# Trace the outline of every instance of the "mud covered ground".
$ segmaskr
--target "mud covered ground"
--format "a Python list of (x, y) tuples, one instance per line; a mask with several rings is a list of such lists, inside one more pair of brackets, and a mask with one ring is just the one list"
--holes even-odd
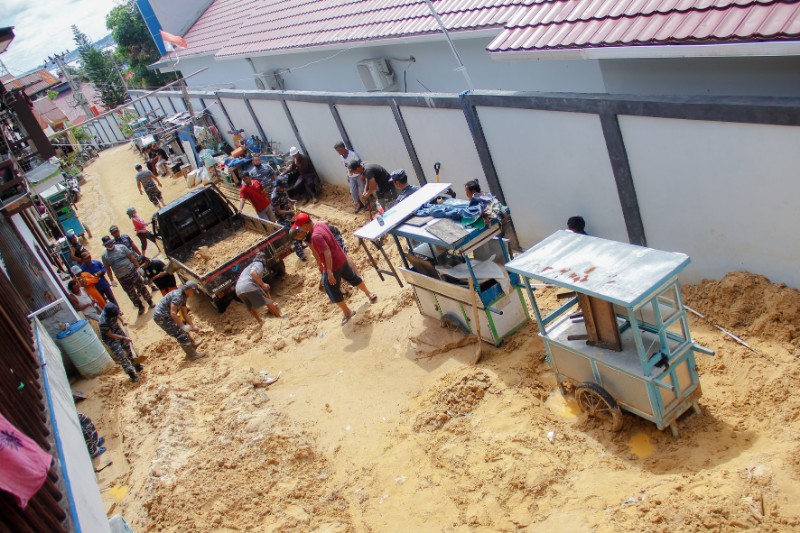
[[(343, 328), (339, 324), (341, 313), (318, 289), (319, 276), (313, 263), (287, 258), (287, 275), (273, 286), (272, 295), (290, 319), (268, 319), (259, 327), (237, 302), (220, 316), (200, 297), (192, 301), (209, 357), (188, 365), (174, 340), (166, 338), (145, 314), (132, 325), (137, 347), (147, 356), (144, 380), (134, 386), (120, 370), (73, 386), (91, 395), (81, 406), (106, 437), (114, 464), (97, 475), (110, 514), (121, 512), (137, 531), (603, 531), (790, 530), (800, 528), (800, 396), (799, 292), (745, 272), (683, 288), (686, 303), (706, 318), (688, 316), (695, 341), (716, 351), (715, 357), (698, 356), (702, 414), (682, 417), (679, 438), (627, 413), (620, 433), (608, 433), (559, 396), (534, 324), (526, 326), (499, 349), (483, 344), (483, 359), (473, 366), (474, 344), (459, 346), (462, 335), (420, 316), (412, 292), (389, 278), (381, 283), (351, 235), (366, 219), (353, 213), (346, 191), (328, 188), (321, 204), (308, 206), (312, 218), (329, 220), (341, 229), (370, 289), (380, 296), (372, 306), (361, 292), (352, 291), (348, 301), (358, 315)], [(125, 223), (124, 211), (136, 191), (132, 173), (134, 153), (123, 147), (107, 151), (87, 170), (90, 178), (84, 202), (96, 201), (103, 207), (90, 212), (92, 228)], [(169, 201), (186, 190), (181, 182), (165, 179), (165, 196)], [(269, 388), (260, 386), (266, 374), (281, 378)], [(145, 199), (134, 204), (144, 216), (152, 211)], [(717, 325), (738, 336), (749, 349), (720, 330)], [(542, 300), (555, 302), (554, 293), (543, 290)], [(136, 315), (129, 302), (122, 302), (131, 317)]]

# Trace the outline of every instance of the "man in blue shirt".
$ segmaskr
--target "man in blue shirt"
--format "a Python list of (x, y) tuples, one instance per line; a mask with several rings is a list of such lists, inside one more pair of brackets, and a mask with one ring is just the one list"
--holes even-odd
[(252, 167), (249, 171), (249, 175), (255, 180), (261, 183), (262, 186), (267, 197), (271, 197), (274, 187), (274, 180), (275, 170), (270, 166), (272, 165), (262, 163), (260, 156), (254, 156), (252, 160)]
[(81, 269), (97, 277), (99, 280), (95, 287), (98, 291), (107, 301), (112, 302), (118, 305), (118, 303), (111, 289), (111, 285), (106, 278), (106, 270), (103, 264), (99, 261), (93, 260), (91, 254), (88, 250), (84, 250), (81, 257)]

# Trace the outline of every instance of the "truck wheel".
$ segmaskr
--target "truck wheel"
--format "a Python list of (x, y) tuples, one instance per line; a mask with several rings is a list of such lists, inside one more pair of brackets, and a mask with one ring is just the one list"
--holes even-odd
[(600, 419), (610, 430), (615, 432), (622, 429), (623, 421), (621, 409), (613, 398), (607, 391), (597, 384), (590, 382), (583, 382), (576, 389), (575, 394), (575, 398), (582, 411), (592, 417)]
[(275, 277), (280, 277), (284, 275), (286, 271), (285, 261), (281, 260), (273, 266), (274, 276)]
[(221, 298), (211, 297), (210, 300), (212, 306), (217, 312), (221, 314), (225, 312), (230, 303), (230, 298)]

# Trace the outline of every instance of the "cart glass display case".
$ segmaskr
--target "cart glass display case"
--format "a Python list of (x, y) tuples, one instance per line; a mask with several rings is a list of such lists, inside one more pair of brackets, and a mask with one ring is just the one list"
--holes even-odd
[[(701, 390), (694, 352), (714, 353), (695, 344), (692, 340), (681, 296), (678, 275), (691, 261), (685, 254), (657, 250), (564, 231), (558, 231), (507, 264), (507, 271), (523, 277), (550, 363), (563, 394), (571, 387), (582, 409), (605, 420), (615, 431), (622, 427), (622, 409), (654, 422), (660, 430), (669, 427), (677, 435), (676, 419), (691, 407), (697, 411)], [(530, 280), (557, 286), (568, 291), (556, 296), (565, 303), (547, 315), (543, 316)]]

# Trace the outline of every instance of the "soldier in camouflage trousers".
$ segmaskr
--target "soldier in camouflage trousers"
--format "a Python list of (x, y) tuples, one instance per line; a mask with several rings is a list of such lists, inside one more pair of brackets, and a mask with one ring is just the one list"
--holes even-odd
[[(272, 193), (271, 201), (278, 223), (290, 229), (295, 215), (294, 207), (295, 201), (290, 198), (286, 190), (288, 182), (286, 176), (280, 176), (275, 183), (275, 188)], [(302, 241), (291, 239), (296, 254), (302, 261), (306, 260), (303, 243)]]
[(187, 297), (197, 293), (199, 289), (196, 283), (188, 280), (183, 286), (172, 291), (163, 297), (156, 307), (153, 313), (153, 321), (169, 335), (176, 339), (185, 353), (187, 359), (194, 360), (203, 357), (204, 353), (196, 351), (201, 342), (194, 342), (187, 331), (200, 331), (194, 325), (187, 304)]
[(113, 356), (134, 383), (140, 379), (136, 372), (141, 372), (143, 369), (141, 365), (133, 361), (133, 354), (131, 348), (131, 339), (127, 337), (120, 324), (121, 320), (119, 307), (112, 302), (108, 302), (100, 315), (100, 319), (98, 323), (102, 339), (110, 349)]

